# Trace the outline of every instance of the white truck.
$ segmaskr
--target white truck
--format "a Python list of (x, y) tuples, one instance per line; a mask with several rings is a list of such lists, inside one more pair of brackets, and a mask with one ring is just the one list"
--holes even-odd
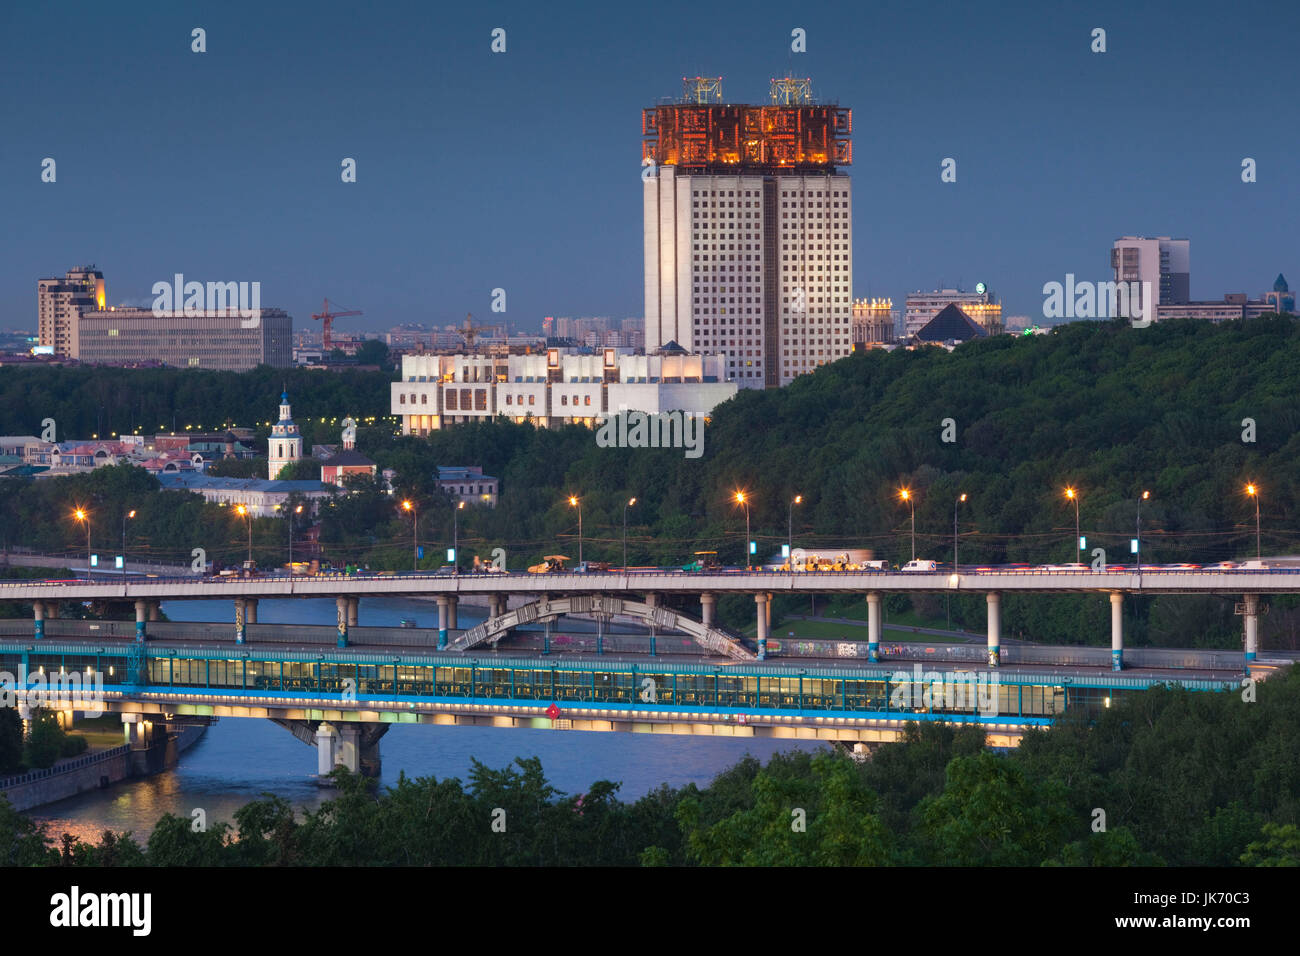
[(933, 560), (923, 559), (912, 559), (900, 569), (904, 572), (934, 572), (937, 568), (937, 562)]

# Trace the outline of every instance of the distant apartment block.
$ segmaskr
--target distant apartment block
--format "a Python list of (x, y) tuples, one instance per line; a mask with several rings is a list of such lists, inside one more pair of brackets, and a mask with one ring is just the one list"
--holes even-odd
[(622, 354), (610, 347), (592, 355), (554, 347), (538, 354), (511, 354), (403, 355), (400, 381), (392, 383), (391, 413), (402, 418), (403, 434), (424, 434), (452, 425), (504, 416), (520, 424), (530, 420), (542, 428), (570, 424), (597, 425), (599, 416), (628, 410), (648, 412), (681, 411), (705, 415), (737, 393), (737, 384), (725, 380), (726, 357), (721, 355), (691, 355), (672, 348), (655, 355)]
[[(1190, 300), (1190, 243), (1188, 239), (1175, 239), (1167, 236), (1154, 238), (1127, 236), (1115, 240), (1111, 252), (1111, 266), (1115, 282), (1137, 282), (1140, 292), (1141, 316), (1151, 318), (1152, 314), (1147, 309), (1148, 304), (1141, 297), (1149, 287), (1156, 306), (1187, 304)], [(1130, 304), (1123, 318), (1136, 318), (1138, 310)]]
[(157, 316), (150, 309), (120, 308), (82, 313), (76, 325), (71, 356), (89, 364), (124, 365), (159, 363), (169, 366), (227, 371), (248, 371), (260, 365), (287, 367), (293, 364), (291, 344), (292, 319), (283, 309), (262, 309), (252, 318), (243, 318), (237, 310), (214, 310), (188, 316), (180, 312), (164, 312)]
[(495, 508), (498, 500), (499, 490), (499, 479), (492, 476), (484, 475), (481, 466), (447, 467), (438, 466), (436, 478), (438, 488), (449, 495), (455, 500), (466, 504)]
[(1002, 305), (996, 302), (993, 292), (977, 287), (976, 291), (970, 292), (957, 289), (944, 289), (928, 292), (916, 291), (906, 298), (904, 321), (904, 337), (909, 339), (914, 336), (950, 305), (955, 305), (990, 336), (1003, 332)]
[(103, 274), (92, 265), (69, 269), (64, 278), (45, 278), (38, 280), (38, 345), (52, 349), (56, 356), (75, 357), (77, 321), (81, 313), (104, 309), (106, 292)]

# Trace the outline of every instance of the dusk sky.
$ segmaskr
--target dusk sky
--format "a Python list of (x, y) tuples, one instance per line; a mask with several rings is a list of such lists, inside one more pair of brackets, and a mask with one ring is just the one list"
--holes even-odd
[[(339, 331), (475, 319), (535, 333), (543, 316), (642, 316), (641, 108), (680, 94), (683, 75), (721, 75), (727, 102), (766, 102), (769, 78), (788, 72), (812, 78), (815, 96), (853, 109), (854, 297), (890, 296), (898, 308), (909, 291), (987, 282), (1010, 315), (1042, 316), (1044, 282), (1110, 278), (1108, 249), (1121, 234), (1191, 238), (1191, 296), (1218, 299), (1227, 290), (1261, 294), (1281, 271), (1300, 286), (1296, 234), (1300, 141), (1294, 54), (1300, 7), (1283, 2), (735, 4), (321, 3), (4, 4), (0, 18), (0, 327), (36, 327), (36, 280), (92, 261), (105, 273), (110, 304), (150, 305), (152, 284), (182, 271), (188, 280), (261, 281), (263, 305), (287, 308), (301, 330), (325, 298), (366, 315), (338, 321)], [(491, 290), (507, 290), (505, 317), (490, 312)], [(357, 160), (357, 183), (339, 181), (343, 157)], [(1094, 27), (1107, 29), (1107, 53), (1089, 51)], [(957, 159), (957, 183), (939, 181), (944, 157)], [(795, 27), (807, 30), (807, 54), (789, 52)], [(206, 29), (207, 53), (191, 53), (192, 28)], [(1242, 158), (1257, 160), (1258, 182), (1242, 183)], [(491, 30), (507, 30), (507, 52), (491, 53)], [(40, 181), (45, 156), (57, 161), (57, 183)]]

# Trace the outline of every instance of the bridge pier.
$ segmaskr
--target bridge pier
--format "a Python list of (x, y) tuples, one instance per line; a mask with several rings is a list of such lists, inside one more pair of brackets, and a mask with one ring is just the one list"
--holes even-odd
[(458, 629), (458, 595), (447, 595), (447, 612), (448, 630), (453, 631)]
[[(649, 656), (656, 656), (656, 626), (652, 615), (649, 624)], [(649, 607), (654, 608), (659, 607), (661, 595), (657, 593), (649, 593), (645, 595), (645, 602)]]
[(350, 627), (354, 627), (359, 626), (359, 597), (348, 597), (347, 622)]
[(46, 616), (48, 620), (57, 620), (60, 616), (59, 610), (60, 606), (58, 601), (45, 601), (46, 611)]
[(315, 734), (318, 762), (318, 778), (322, 783), (335, 766), (336, 735), (333, 726), (327, 722), (321, 722), (316, 729)]
[(44, 636), (44, 624), (46, 613), (46, 602), (39, 600), (33, 601), (34, 625), (34, 638), (40, 641)]
[(135, 613), (136, 617), (135, 628), (135, 637), (137, 642), (143, 643), (146, 639), (146, 624), (148, 613), (148, 602), (142, 599), (135, 600)]
[(245, 643), (246, 633), (246, 599), (242, 597), (237, 597), (234, 599), (235, 611), (236, 635), (236, 643), (241, 645)]
[(507, 602), (506, 596), (498, 593), (492, 593), (488, 595), (489, 620), (500, 616), (505, 613)]
[(879, 661), (879, 646), (881, 637), (882, 607), (882, 595), (878, 592), (869, 592), (867, 596), (868, 610), (868, 650), (869, 660), (874, 663)]
[(160, 622), (160, 601), (155, 600), (147, 601), (148, 605), (148, 622)]
[(760, 662), (766, 659), (768, 631), (768, 614), (766, 606), (769, 602), (769, 595), (765, 593), (755, 594), (755, 599), (757, 607), (757, 658)]
[(1243, 596), (1245, 603), (1244, 626), (1245, 656), (1245, 664), (1247, 671), (1257, 658), (1258, 648), (1258, 595), (1248, 594)]
[(700, 599), (702, 612), (702, 623), (707, 627), (711, 627), (715, 621), (716, 603), (716, 595), (711, 592), (705, 592), (700, 595)]
[(987, 653), (988, 667), (1000, 667), (1000, 594), (996, 592), (988, 592), (986, 596), (987, 608)]
[(1112, 592), (1110, 596), (1111, 614), (1111, 634), (1112, 646), (1111, 655), (1113, 671), (1121, 671), (1123, 666), (1123, 592)]
[(446, 595), (436, 595), (435, 600), (438, 611), (438, 640), (437, 647), (442, 650), (447, 646), (448, 636), (448, 599)]
[(251, 624), (257, 623), (258, 619), (258, 598), (245, 598), (245, 615), (246, 623)]
[(340, 595), (336, 600), (337, 622), (337, 647), (344, 648), (348, 646), (349, 598)]

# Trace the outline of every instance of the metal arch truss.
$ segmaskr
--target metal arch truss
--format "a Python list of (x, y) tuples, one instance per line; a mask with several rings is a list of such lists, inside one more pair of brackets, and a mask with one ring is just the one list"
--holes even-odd
[(495, 644), (511, 630), (522, 625), (549, 620), (570, 614), (623, 615), (640, 619), (660, 630), (677, 630), (683, 632), (708, 651), (737, 660), (754, 661), (757, 657), (726, 631), (714, 626), (709, 626), (665, 607), (603, 595), (577, 595), (570, 597), (541, 599), (490, 619), (464, 632), (449, 644), (448, 650), (464, 651), (488, 643)]

